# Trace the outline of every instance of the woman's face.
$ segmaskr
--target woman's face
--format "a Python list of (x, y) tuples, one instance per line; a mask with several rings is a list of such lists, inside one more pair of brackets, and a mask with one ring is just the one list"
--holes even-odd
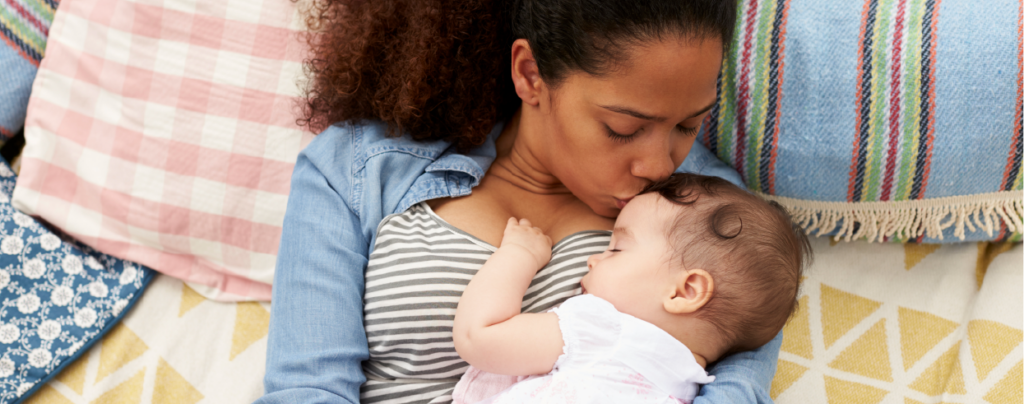
[(722, 45), (719, 39), (694, 40), (667, 37), (663, 39), (634, 46), (626, 53), (629, 59), (607, 74), (597, 77), (581, 72), (571, 74), (550, 92), (550, 107), (540, 115), (545, 131), (544, 146), (548, 170), (571, 192), (601, 216), (616, 217), (627, 202), (653, 181), (666, 178), (679, 166), (690, 151), (701, 123), (716, 100), (716, 81), (722, 58)]

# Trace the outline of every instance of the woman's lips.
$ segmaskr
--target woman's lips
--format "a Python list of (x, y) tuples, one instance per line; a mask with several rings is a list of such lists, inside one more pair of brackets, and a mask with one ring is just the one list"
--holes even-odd
[(616, 202), (616, 207), (621, 210), (633, 197), (627, 197), (629, 198), (622, 199), (618, 198), (614, 198)]

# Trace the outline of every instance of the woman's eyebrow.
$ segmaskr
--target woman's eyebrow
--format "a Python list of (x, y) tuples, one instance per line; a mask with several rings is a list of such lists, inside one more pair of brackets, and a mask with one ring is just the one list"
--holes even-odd
[[(665, 117), (655, 116), (642, 113), (625, 107), (610, 105), (600, 105), (600, 107), (613, 112), (624, 114), (637, 118), (650, 121), (659, 122), (663, 122), (668, 119)], [(691, 116), (691, 118), (694, 117), (699, 116), (707, 112), (714, 107), (716, 101), (712, 101), (712, 102)]]
[(707, 112), (714, 107), (717, 101), (718, 100), (715, 100), (699, 111), (691, 116), (691, 118), (694, 117), (699, 116)]
[(662, 117), (649, 115), (627, 108), (619, 106), (609, 106), (601, 105), (601, 107), (610, 111), (623, 114), (629, 115), (640, 119), (658, 122), (663, 122), (668, 118)]

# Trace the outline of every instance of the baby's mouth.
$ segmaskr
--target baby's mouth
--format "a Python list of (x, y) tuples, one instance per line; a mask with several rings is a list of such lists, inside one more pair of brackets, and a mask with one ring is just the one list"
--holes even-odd
[(580, 294), (587, 294), (587, 289), (586, 291), (585, 285), (584, 287), (581, 283), (581, 287), (582, 293)]

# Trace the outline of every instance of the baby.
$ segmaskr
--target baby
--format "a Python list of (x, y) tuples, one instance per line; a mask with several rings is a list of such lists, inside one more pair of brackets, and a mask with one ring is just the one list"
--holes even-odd
[(520, 313), (523, 296), (535, 273), (550, 261), (552, 241), (526, 219), (509, 219), (501, 245), (471, 280), (459, 302), (453, 331), (456, 351), (472, 366), (455, 388), (454, 402), (521, 403), (624, 403), (691, 403), (701, 386), (714, 380), (703, 368), (726, 354), (757, 348), (774, 338), (794, 311), (801, 274), (810, 252), (806, 237), (792, 227), (785, 211), (719, 178), (676, 173), (668, 179), (651, 186), (625, 206), (616, 220), (608, 250), (587, 259), (589, 273), (581, 279), (582, 293), (546, 313)]

